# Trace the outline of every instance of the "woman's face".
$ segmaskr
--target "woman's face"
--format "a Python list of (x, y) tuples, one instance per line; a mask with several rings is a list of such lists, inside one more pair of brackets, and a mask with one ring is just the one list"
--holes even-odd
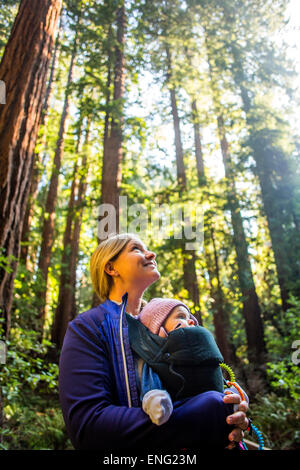
[(114, 278), (117, 283), (117, 279), (121, 281), (127, 286), (132, 283), (143, 288), (146, 288), (154, 282), (159, 279), (160, 276), (155, 259), (155, 253), (148, 250), (141, 240), (137, 238), (130, 240), (115, 261), (112, 262), (114, 271), (117, 274)]

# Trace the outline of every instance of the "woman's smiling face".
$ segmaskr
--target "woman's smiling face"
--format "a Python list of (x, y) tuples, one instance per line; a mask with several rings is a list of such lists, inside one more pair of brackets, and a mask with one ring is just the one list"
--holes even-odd
[(146, 288), (154, 282), (159, 279), (160, 276), (155, 259), (155, 253), (148, 250), (141, 240), (133, 238), (129, 241), (121, 252), (114, 261), (111, 261), (115, 275), (115, 281), (117, 278), (125, 284), (135, 283)]

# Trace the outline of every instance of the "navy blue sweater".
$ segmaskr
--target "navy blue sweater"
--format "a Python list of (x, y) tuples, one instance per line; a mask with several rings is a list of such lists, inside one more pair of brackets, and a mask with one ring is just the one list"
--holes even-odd
[(130, 346), (125, 311), (127, 300), (126, 293), (120, 306), (109, 300), (99, 306), (79, 315), (69, 323), (60, 357), (59, 372), (59, 391), (62, 410), (67, 430), (75, 449), (86, 450), (102, 450), (128, 448), (147, 449), (151, 448), (170, 449), (195, 448), (204, 449), (211, 446), (216, 449), (223, 449), (228, 443), (228, 435), (231, 429), (226, 422), (226, 417), (233, 412), (233, 407), (223, 403), (223, 394), (215, 391), (210, 391), (174, 403), (174, 410), (168, 422), (159, 427), (153, 424), (141, 408), (137, 386), (133, 355)]

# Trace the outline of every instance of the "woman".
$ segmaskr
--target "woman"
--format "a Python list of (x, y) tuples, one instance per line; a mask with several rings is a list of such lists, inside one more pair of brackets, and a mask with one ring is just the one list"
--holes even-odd
[[(77, 316), (68, 326), (60, 358), (59, 373), (59, 385), (61, 405), (68, 433), (75, 449), (96, 450), (128, 448), (206, 448), (210, 446), (221, 449), (228, 445), (228, 441), (240, 441), (248, 424), (246, 413), (248, 405), (240, 400), (239, 395), (229, 395), (224, 397), (221, 393), (212, 391), (174, 403), (174, 410), (168, 422), (158, 427), (151, 423), (150, 418), (142, 411), (137, 384), (134, 358), (130, 346), (125, 311), (134, 316), (140, 312), (142, 304), (142, 297), (145, 290), (160, 277), (153, 252), (149, 251), (137, 236), (129, 234), (118, 234), (110, 237), (101, 243), (93, 254), (91, 260), (91, 276), (94, 289), (101, 302), (97, 307)], [(239, 411), (233, 413), (233, 404), (238, 404)]]

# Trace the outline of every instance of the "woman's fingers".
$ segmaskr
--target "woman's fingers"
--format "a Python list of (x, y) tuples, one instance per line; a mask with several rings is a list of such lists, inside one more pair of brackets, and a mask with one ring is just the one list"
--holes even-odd
[(245, 413), (247, 413), (248, 409), (248, 403), (246, 401), (242, 401), (239, 405), (239, 411), (241, 411)]
[(237, 428), (235, 428), (229, 435), (228, 437), (230, 441), (239, 442), (243, 439), (244, 435), (244, 433), (241, 429)]
[(246, 401), (242, 401), (240, 395), (232, 393), (228, 393), (223, 398), (224, 402), (228, 404), (238, 404), (238, 411), (227, 417), (226, 420), (228, 424), (235, 426), (228, 436), (229, 440), (233, 443), (235, 442), (239, 442), (243, 439), (244, 435), (243, 431), (247, 429), (249, 425), (249, 421), (245, 413), (248, 411), (248, 404)]
[(230, 404), (237, 404), (241, 403), (241, 399), (240, 395), (233, 393), (229, 393), (227, 392), (224, 397), (223, 400), (225, 403)]
[(233, 393), (229, 391), (225, 391), (225, 396), (223, 397), (223, 401), (228, 404), (239, 404), (239, 409), (242, 411), (247, 411), (248, 409), (248, 403), (244, 400), (243, 402), (241, 399), (240, 395)]
[(246, 430), (248, 428), (249, 422), (249, 421), (244, 412), (240, 411), (238, 411), (232, 415), (228, 416), (226, 420), (228, 424), (233, 425), (238, 427), (242, 430)]

